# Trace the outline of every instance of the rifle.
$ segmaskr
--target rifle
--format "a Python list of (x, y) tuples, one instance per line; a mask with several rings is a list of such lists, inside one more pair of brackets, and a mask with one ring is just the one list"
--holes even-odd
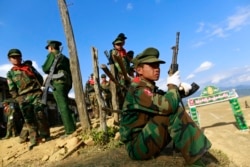
[[(177, 32), (176, 37), (176, 45), (171, 48), (173, 51), (172, 59), (172, 63), (168, 72), (170, 76), (171, 75), (174, 74), (177, 70), (178, 72), (177, 56), (178, 56), (179, 44), (179, 38), (180, 32)], [(189, 95), (185, 95), (184, 91), (182, 90), (180, 90), (180, 94), (182, 98), (188, 97), (189, 96), (196, 92), (199, 88), (199, 84), (198, 86), (194, 81), (191, 85), (192, 88), (191, 89), (188, 94)]]
[(61, 56), (62, 48), (61, 48), (60, 52), (56, 55), (53, 63), (51, 67), (48, 75), (44, 84), (44, 87), (42, 97), (41, 103), (45, 105), (47, 104), (47, 96), (49, 88), (52, 88), (50, 89), (54, 90), (54, 88), (51, 84), (51, 80), (53, 79), (57, 79), (61, 78), (64, 74), (62, 73), (54, 74), (55, 68)]
[(120, 56), (114, 55), (113, 54), (113, 59), (116, 60), (114, 61), (118, 63), (121, 69), (122, 73), (122, 74), (124, 77), (124, 79), (130, 83), (131, 81), (130, 77), (129, 77), (124, 65), (122, 61), (122, 58)]
[(126, 87), (122, 85), (117, 81), (108, 68), (105, 64), (101, 64), (100, 68), (101, 68), (110, 79), (112, 81), (117, 85), (122, 87), (125, 88), (126, 88)]
[(106, 56), (108, 60), (108, 65), (114, 64), (114, 63), (110, 55), (106, 49), (104, 52), (104, 53)]

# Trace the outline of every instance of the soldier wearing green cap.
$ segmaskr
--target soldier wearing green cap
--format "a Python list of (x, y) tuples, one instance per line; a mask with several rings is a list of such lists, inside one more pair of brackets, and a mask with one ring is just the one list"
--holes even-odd
[(97, 100), (95, 91), (94, 86), (95, 82), (94, 78), (94, 74), (92, 72), (89, 79), (86, 83), (85, 88), (87, 95), (88, 100), (89, 100), (92, 111), (91, 118), (99, 118), (99, 109), (98, 102)]
[(4, 139), (9, 139), (11, 137), (16, 137), (18, 135), (16, 121), (17, 121), (15, 117), (15, 110), (13, 100), (9, 99), (5, 99), (2, 103), (3, 107), (4, 107), (3, 109), (4, 113), (7, 118), (7, 128), (6, 137), (5, 135)]
[[(128, 77), (130, 73), (130, 64), (127, 54), (125, 47), (124, 49), (125, 41), (127, 38), (124, 33), (119, 33), (118, 35), (112, 43), (113, 45), (113, 49), (110, 50), (110, 56), (112, 61), (110, 62), (114, 62), (115, 69), (115, 73), (114, 75), (120, 84), (126, 87), (128, 83), (126, 81), (122, 71), (122, 68), (117, 61), (116, 58), (120, 58), (122, 60), (123, 68), (124, 70), (125, 68), (125, 73), (126, 73)], [(118, 98), (120, 99), (118, 104), (120, 109), (122, 108), (123, 99), (126, 93), (126, 90), (121, 87), (118, 87), (117, 92)]]
[[(100, 84), (103, 98), (104, 98), (106, 105), (108, 108), (112, 109), (111, 95), (110, 86), (110, 81), (108, 80), (107, 79), (105, 74), (102, 74), (101, 77), (101, 82)], [(108, 115), (111, 115), (111, 113), (108, 113)]]
[(45, 49), (47, 49), (49, 53), (47, 56), (47, 58), (42, 66), (43, 71), (47, 74), (49, 74), (50, 70), (51, 67), (54, 61), (57, 56), (60, 56), (55, 68), (54, 73), (55, 74), (63, 73), (62, 77), (54, 79), (52, 79), (51, 83), (54, 88), (52, 92), (58, 106), (61, 117), (64, 127), (65, 131), (65, 135), (62, 137), (66, 137), (71, 134), (76, 130), (76, 126), (74, 121), (71, 115), (72, 111), (70, 110), (69, 105), (68, 94), (72, 87), (72, 77), (70, 69), (70, 65), (69, 58), (62, 54), (60, 50), (61, 42), (53, 40), (48, 40)]
[(144, 160), (152, 158), (158, 155), (168, 144), (172, 140), (176, 147), (182, 154), (188, 166), (196, 166), (194, 167), (204, 166), (204, 164), (201, 160), (201, 158), (211, 146), (210, 142), (203, 133), (186, 112), (185, 109), (179, 106), (180, 100), (179, 89), (180, 85), (184, 90), (186, 95), (190, 91), (191, 85), (180, 81), (179, 71), (170, 76), (168, 76), (166, 85), (168, 88), (168, 92), (160, 91), (154, 82), (160, 78), (160, 64), (164, 64), (166, 62), (159, 59), (159, 51), (155, 48), (151, 47), (146, 49), (140, 54), (135, 57), (133, 61), (138, 78), (132, 82), (126, 95), (126, 96), (121, 115), (120, 127), (121, 141), (125, 144), (127, 152), (131, 159), (140, 160)]
[[(22, 63), (22, 52), (18, 49), (10, 49), (7, 55), (9, 60), (13, 66), (9, 72), (8, 70), (7, 76), (7, 80), (9, 91), (13, 98), (18, 103), (24, 119), (27, 131), (24, 136), (20, 135), (20, 143), (25, 142), (28, 138), (29, 134), (30, 144), (29, 148), (32, 149), (37, 143), (37, 139), (38, 135), (46, 140), (50, 139), (50, 133), (49, 126), (46, 114), (45, 114), (43, 105), (40, 102), (41, 97), (42, 93), (41, 88), (43, 82), (43, 78), (39, 72), (32, 67), (31, 67), (29, 63), (27, 64)], [(22, 131), (25, 129), (23, 127)]]

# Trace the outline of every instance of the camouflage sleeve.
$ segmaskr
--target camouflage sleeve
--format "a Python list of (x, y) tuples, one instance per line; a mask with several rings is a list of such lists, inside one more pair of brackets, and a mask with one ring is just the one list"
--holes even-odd
[(45, 62), (42, 66), (42, 68), (44, 72), (44, 73), (48, 74), (52, 65), (54, 61), (54, 55), (51, 53), (47, 55), (47, 58)]
[(18, 90), (17, 86), (13, 80), (12, 77), (11, 71), (10, 70), (7, 74), (7, 82), (9, 90), (10, 95), (11, 93), (12, 98), (16, 98), (18, 94)]
[(111, 56), (115, 66), (119, 73), (122, 73), (122, 71), (120, 67), (118, 62), (114, 60), (114, 56), (119, 56), (117, 50), (113, 49), (111, 52)]
[(178, 91), (174, 88), (171, 89), (163, 95), (158, 94), (153, 92), (149, 87), (139, 87), (134, 93), (135, 100), (135, 104), (139, 104), (138, 105), (134, 105), (135, 109), (138, 109), (143, 110), (147, 112), (154, 113), (154, 114), (167, 115), (173, 112), (178, 108), (179, 104)]

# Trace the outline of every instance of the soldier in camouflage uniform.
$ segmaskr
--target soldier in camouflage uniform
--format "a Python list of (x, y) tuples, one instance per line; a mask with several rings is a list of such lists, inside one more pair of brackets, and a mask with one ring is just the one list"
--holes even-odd
[(2, 103), (4, 108), (4, 113), (7, 118), (7, 132), (5, 137), (3, 138), (5, 139), (9, 139), (11, 137), (16, 137), (17, 135), (17, 128), (15, 123), (19, 120), (14, 120), (16, 119), (15, 116), (15, 112), (14, 103), (9, 99), (7, 99)]
[[(24, 118), (24, 121), (28, 131), (29, 135), (30, 143), (31, 143), (29, 148), (32, 149), (37, 143), (37, 137), (38, 135), (46, 140), (50, 139), (50, 133), (49, 126), (46, 114), (45, 114), (43, 105), (40, 102), (42, 93), (41, 88), (43, 81), (42, 77), (34, 68), (29, 65), (22, 63), (22, 52), (18, 49), (11, 49), (8, 53), (8, 57), (13, 66), (9, 72), (8, 70), (7, 76), (7, 80), (10, 94), (11, 94), (13, 99), (18, 102), (21, 111)], [(21, 143), (27, 140), (27, 135), (23, 135), (25, 136), (20, 136), (20, 141)], [(36, 133), (39, 132), (39, 134)]]
[(56, 56), (60, 56), (60, 57), (54, 71), (54, 74), (58, 74), (61, 73), (64, 75), (60, 78), (54, 79), (52, 79), (51, 83), (54, 88), (53, 92), (52, 92), (57, 104), (65, 130), (65, 134), (61, 137), (63, 138), (66, 137), (71, 134), (76, 130), (76, 125), (73, 119), (71, 114), (72, 112), (69, 107), (69, 103), (68, 94), (72, 87), (72, 77), (70, 69), (70, 65), (69, 58), (68, 58), (60, 52), (60, 47), (62, 43), (58, 41), (50, 40), (49, 39), (45, 48), (47, 49), (49, 53), (47, 56), (47, 58), (42, 66), (43, 71), (47, 74), (49, 74), (50, 70), (51, 67), (54, 61)]
[[(127, 38), (124, 33), (120, 33), (117, 37), (112, 43), (113, 45), (113, 49), (110, 50), (110, 54), (111, 58), (113, 63), (114, 61), (115, 71), (115, 76), (117, 80), (120, 84), (125, 86), (125, 88), (128, 84), (128, 81), (126, 81), (123, 75), (122, 68), (116, 60), (116, 57), (120, 57), (125, 70), (127, 75), (129, 76), (130, 70), (130, 62), (127, 56), (127, 53), (125, 47), (124, 49), (125, 41)], [(126, 93), (126, 90), (118, 86), (117, 95), (119, 99), (119, 107), (121, 110), (122, 106), (124, 97)]]
[(179, 149), (183, 156), (188, 166), (204, 166), (201, 158), (211, 146), (210, 142), (185, 111), (179, 104), (180, 103), (179, 86), (181, 85), (187, 95), (191, 87), (189, 84), (180, 82), (179, 71), (168, 77), (167, 84), (168, 88), (168, 92), (159, 91), (155, 83), (159, 78), (160, 72), (159, 66), (165, 62), (158, 59), (159, 53), (157, 49), (153, 48), (147, 48), (133, 60), (135, 67), (135, 71), (138, 73), (139, 77), (132, 82), (126, 96), (121, 115), (120, 127), (121, 141), (125, 143), (127, 151), (131, 159), (140, 160), (149, 159), (158, 155), (172, 139), (177, 149)]
[[(108, 108), (112, 109), (111, 94), (110, 87), (110, 83), (107, 79), (106, 81), (106, 76), (107, 75), (103, 74), (101, 76), (102, 81), (101, 79), (101, 84), (100, 84), (102, 92), (102, 94), (104, 98), (106, 105)], [(108, 115), (110, 115), (113, 113), (108, 113)]]
[(100, 116), (99, 111), (98, 102), (96, 96), (94, 86), (95, 82), (93, 76), (94, 78), (93, 72), (90, 76), (90, 77), (85, 86), (86, 91), (87, 93), (88, 99), (89, 99), (92, 111), (92, 115), (91, 118), (99, 118), (99, 114)]

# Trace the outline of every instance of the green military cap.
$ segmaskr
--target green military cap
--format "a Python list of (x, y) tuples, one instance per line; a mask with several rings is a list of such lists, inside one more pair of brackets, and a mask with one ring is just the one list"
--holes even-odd
[(127, 38), (124, 33), (119, 33), (117, 37), (112, 43), (114, 45), (115, 44), (119, 44), (124, 43), (124, 42)]
[(47, 43), (46, 47), (44, 48), (48, 49), (49, 46), (55, 47), (59, 47), (63, 44), (59, 41), (53, 40), (48, 40)]
[(119, 38), (123, 40), (126, 40), (127, 38), (124, 33), (119, 33), (121, 34), (118, 34), (117, 38)]
[(134, 51), (131, 50), (127, 52), (127, 56), (130, 58), (133, 58), (134, 56)]
[(124, 40), (122, 38), (118, 37), (112, 42), (113, 46), (115, 44), (119, 44), (124, 43)]
[(26, 65), (32, 66), (32, 64), (33, 64), (31, 60), (27, 60), (22, 63)]
[(9, 56), (7, 57), (11, 57), (20, 56), (22, 57), (22, 54), (20, 50), (18, 49), (10, 49), (7, 55)]
[(159, 52), (156, 48), (150, 47), (146, 49), (141, 53), (139, 54), (134, 58), (133, 57), (132, 62), (136, 68), (139, 64), (151, 63), (154, 63), (165, 64), (165, 61), (158, 59), (159, 57)]
[(102, 73), (101, 78), (106, 78), (106, 76), (107, 75), (103, 74)]

